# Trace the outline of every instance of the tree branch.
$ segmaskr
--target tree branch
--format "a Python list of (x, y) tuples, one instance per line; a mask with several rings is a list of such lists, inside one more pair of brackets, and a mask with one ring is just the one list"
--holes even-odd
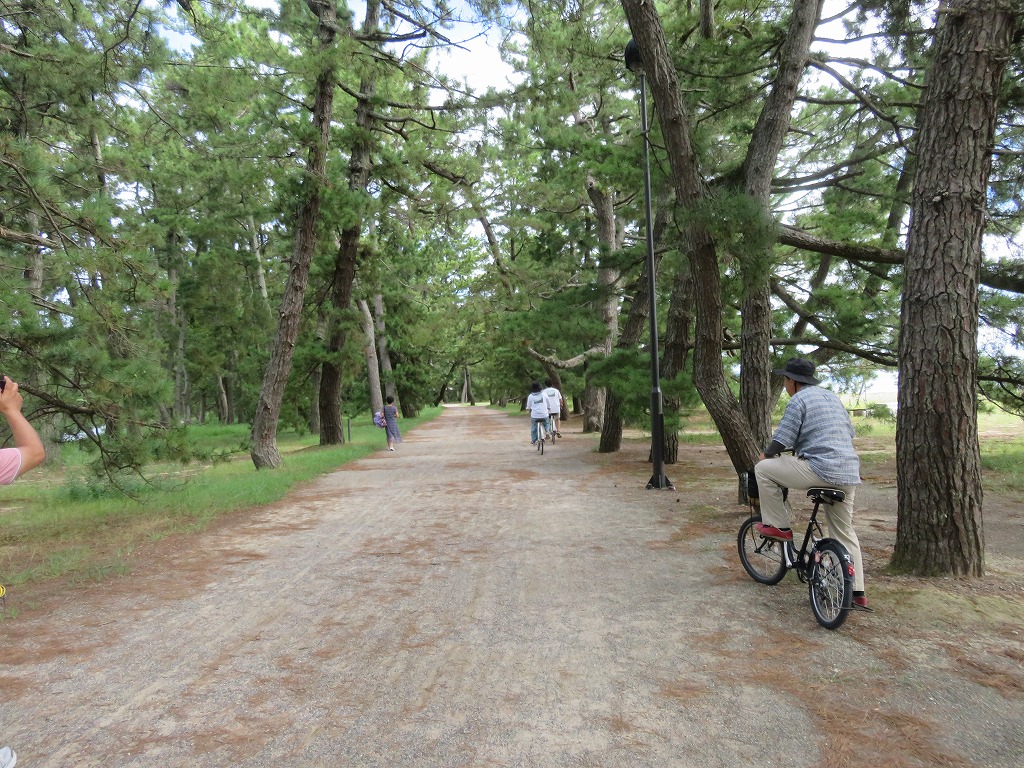
[(568, 369), (574, 368), (584, 363), (587, 359), (600, 356), (605, 356), (607, 352), (604, 346), (600, 346), (594, 347), (572, 358), (564, 360), (558, 358), (554, 356), (545, 356), (527, 345), (526, 350), (529, 355), (539, 361), (549, 364), (555, 368)]
[[(821, 254), (841, 257), (852, 262), (864, 262), (897, 265), (903, 264), (905, 252), (901, 249), (889, 249), (834, 240), (817, 236), (789, 225), (779, 225), (777, 241), (782, 244)], [(984, 263), (981, 269), (981, 284), (986, 287), (1018, 294), (1024, 294), (1024, 265), (1013, 262), (1000, 262), (996, 264)]]
[(9, 242), (31, 245), (55, 250), (60, 248), (60, 244), (48, 238), (30, 233), (12, 230), (0, 225), (0, 239)]

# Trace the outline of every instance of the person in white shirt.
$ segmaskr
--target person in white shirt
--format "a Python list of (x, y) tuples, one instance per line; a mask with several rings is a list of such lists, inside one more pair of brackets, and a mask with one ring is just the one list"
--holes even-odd
[(526, 408), (530, 410), (531, 416), (531, 444), (536, 444), (538, 437), (538, 426), (545, 425), (548, 419), (548, 409), (547, 402), (542, 392), (541, 384), (537, 381), (531, 382), (531, 391), (526, 401)]
[(549, 379), (545, 381), (545, 387), (543, 393), (547, 406), (551, 427), (551, 429), (558, 438), (562, 437), (560, 431), (560, 417), (562, 400), (562, 396), (559, 390), (553, 386), (551, 380)]

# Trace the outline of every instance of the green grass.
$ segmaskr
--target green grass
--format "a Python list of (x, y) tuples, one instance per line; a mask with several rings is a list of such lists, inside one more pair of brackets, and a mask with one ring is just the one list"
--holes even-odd
[[(197, 446), (222, 455), (224, 460), (202, 464), (147, 466), (144, 478), (128, 479), (128, 494), (86, 476), (76, 447), (65, 446), (68, 456), (63, 469), (43, 468), (28, 474), (0, 494), (0, 584), (13, 585), (64, 577), (73, 582), (100, 580), (127, 572), (130, 553), (140, 543), (179, 533), (203, 530), (220, 515), (264, 506), (282, 499), (297, 486), (383, 448), (385, 435), (367, 419), (351, 428), (351, 441), (339, 446), (319, 447), (317, 435), (283, 433), (277, 438), (283, 466), (273, 470), (255, 470), (248, 453), (249, 425), (206, 425), (189, 428), (189, 437)], [(415, 418), (402, 420), (403, 432), (437, 416), (442, 409), (431, 407)]]
[(986, 490), (997, 493), (1019, 494), (1024, 493), (1024, 440), (1000, 441), (982, 442), (981, 460)]

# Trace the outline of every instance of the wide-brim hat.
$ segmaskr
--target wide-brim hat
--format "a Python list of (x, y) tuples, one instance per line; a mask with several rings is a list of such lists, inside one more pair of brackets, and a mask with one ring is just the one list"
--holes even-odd
[(784, 369), (774, 369), (773, 373), (790, 379), (797, 382), (815, 385), (820, 383), (818, 379), (814, 377), (815, 367), (813, 363), (808, 360), (801, 358), (795, 357), (789, 359)]

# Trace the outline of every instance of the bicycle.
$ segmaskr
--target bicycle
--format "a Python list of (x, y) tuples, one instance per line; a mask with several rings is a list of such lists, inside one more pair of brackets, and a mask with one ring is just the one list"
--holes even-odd
[(546, 422), (545, 427), (551, 443), (554, 444), (558, 435), (557, 431), (554, 428), (554, 422), (553, 417), (549, 416)]
[(834, 630), (842, 626), (852, 609), (854, 566), (848, 550), (836, 540), (823, 537), (823, 532), (817, 518), (820, 506), (843, 501), (846, 493), (835, 489), (818, 487), (807, 490), (807, 496), (815, 503), (799, 552), (792, 541), (780, 541), (763, 537), (755, 529), (755, 524), (761, 522), (761, 515), (757, 512), (743, 522), (738, 533), (737, 542), (740, 559), (747, 573), (757, 582), (768, 585), (778, 584), (785, 576), (788, 570), (794, 570), (800, 581), (808, 584), (810, 605), (816, 620), (824, 628)]
[(544, 453), (544, 446), (546, 435), (546, 420), (542, 419), (538, 419), (536, 422), (537, 432), (537, 442), (536, 440), (537, 449), (542, 456)]

